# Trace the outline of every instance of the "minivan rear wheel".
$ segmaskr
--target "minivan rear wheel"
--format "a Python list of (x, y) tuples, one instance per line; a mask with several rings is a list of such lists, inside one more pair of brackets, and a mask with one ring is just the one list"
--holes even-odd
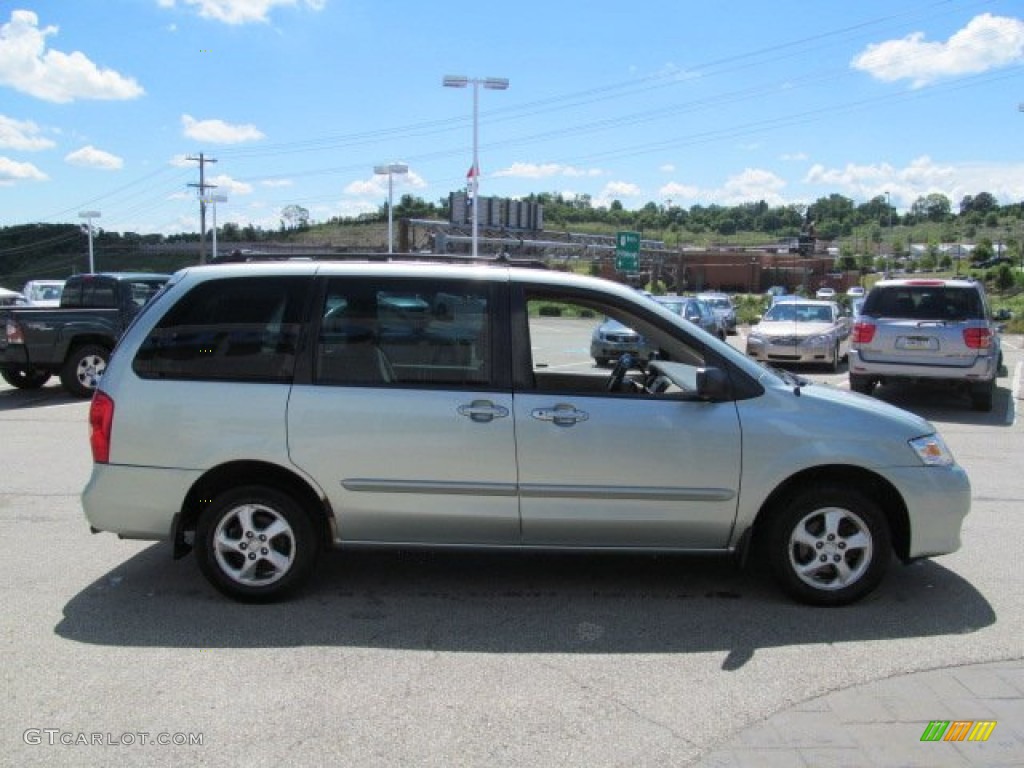
[(889, 528), (883, 512), (875, 502), (849, 486), (830, 486), (801, 492), (792, 497), (778, 512), (769, 530), (768, 547), (769, 562), (780, 586), (795, 599), (812, 605), (833, 606), (854, 602), (873, 590), (884, 576), (891, 556)]
[(286, 596), (300, 587), (311, 575), (319, 553), (319, 542), (310, 519), (303, 508), (291, 496), (271, 488), (254, 485), (231, 490), (217, 496), (199, 518), (196, 531), (196, 555), (201, 572), (213, 586), (227, 596), (246, 602), (267, 602)]

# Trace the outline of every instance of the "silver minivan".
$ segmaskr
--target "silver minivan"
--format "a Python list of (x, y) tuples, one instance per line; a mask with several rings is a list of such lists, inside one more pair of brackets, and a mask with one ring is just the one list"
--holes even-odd
[[(172, 540), (177, 557), (192, 551), (212, 586), (235, 599), (258, 601), (280, 598), (307, 582), (323, 549), (330, 546), (764, 555), (783, 589), (798, 600), (827, 606), (855, 601), (879, 585), (893, 553), (905, 561), (955, 551), (970, 501), (969, 480), (929, 422), (893, 406), (762, 367), (659, 304), (611, 281), (517, 266), (302, 262), (206, 266), (181, 270), (146, 308), (121, 340), (93, 400), (90, 413), (93, 472), (81, 499), (91, 529), (137, 539)], [(594, 365), (588, 346), (593, 330), (607, 316), (641, 333), (653, 351), (649, 360), (619, 359), (611, 371)]]

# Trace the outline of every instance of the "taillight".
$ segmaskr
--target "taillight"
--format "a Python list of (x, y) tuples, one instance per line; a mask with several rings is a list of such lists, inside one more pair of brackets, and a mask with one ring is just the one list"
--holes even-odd
[(8, 344), (24, 344), (24, 335), (21, 326), (13, 318), (8, 317), (6, 322), (5, 333)]
[(97, 391), (92, 398), (89, 414), (90, 444), (94, 462), (104, 464), (109, 462), (112, 426), (114, 413), (114, 400), (101, 391)]
[(989, 328), (975, 328), (964, 329), (963, 336), (967, 347), (973, 349), (989, 349), (992, 345), (992, 334)]
[(872, 341), (876, 332), (876, 327), (873, 323), (863, 322), (856, 322), (853, 327), (852, 332), (851, 339), (853, 343), (869, 344)]

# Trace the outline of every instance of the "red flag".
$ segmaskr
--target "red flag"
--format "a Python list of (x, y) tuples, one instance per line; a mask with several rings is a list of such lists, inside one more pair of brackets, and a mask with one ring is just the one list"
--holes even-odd
[(471, 179), (479, 174), (475, 166), (475, 165), (470, 167), (469, 171), (467, 173), (467, 179)]

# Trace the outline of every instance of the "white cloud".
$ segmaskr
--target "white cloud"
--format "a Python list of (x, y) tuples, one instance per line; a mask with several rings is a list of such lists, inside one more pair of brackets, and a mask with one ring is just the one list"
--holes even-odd
[(133, 99), (143, 95), (144, 89), (133, 79), (122, 75), (111, 69), (101, 69), (78, 50), (69, 54), (51, 49), (46, 51), (46, 38), (58, 34), (57, 26), (39, 27), (37, 14), (26, 10), (14, 10), (9, 22), (0, 26), (0, 83), (43, 100), (65, 104), (80, 99), (115, 100)]
[(823, 192), (843, 194), (857, 200), (868, 200), (889, 193), (893, 206), (906, 210), (920, 197), (933, 193), (945, 194), (955, 206), (965, 195), (975, 195), (983, 191), (989, 192), (1002, 202), (1007, 203), (1024, 198), (1024, 163), (1010, 164), (938, 164), (926, 155), (915, 159), (905, 167), (898, 168), (886, 163), (870, 165), (849, 164), (841, 168), (828, 168), (818, 163), (810, 169), (804, 179), (804, 183), (820, 186)]
[[(374, 174), (366, 179), (353, 181), (344, 188), (345, 194), (355, 197), (365, 197), (378, 198), (387, 196), (388, 184), (386, 174)], [(410, 170), (407, 174), (393, 174), (393, 197), (397, 198), (401, 196), (402, 190), (411, 188), (416, 189), (426, 188), (427, 184), (421, 176)], [(376, 210), (378, 203), (372, 210)]]
[(90, 145), (72, 152), (65, 156), (64, 161), (74, 166), (107, 170), (120, 170), (123, 166), (123, 159), (112, 154), (98, 149)]
[(0, 147), (24, 151), (37, 151), (51, 148), (56, 145), (52, 140), (42, 137), (40, 128), (32, 121), (19, 121), (0, 114)]
[(186, 137), (203, 142), (222, 144), (233, 144), (264, 139), (265, 135), (253, 125), (233, 125), (218, 119), (204, 120), (198, 120), (186, 114), (182, 116), (183, 132)]
[(614, 197), (638, 197), (642, 194), (639, 186), (633, 183), (618, 181), (606, 184), (601, 193), (601, 198)]
[[(291, 7), (304, 6), (316, 11), (322, 10), (326, 4), (326, 0), (179, 0), (183, 6), (196, 8), (199, 16), (235, 25), (257, 22), (268, 22), (270, 12), (277, 6)], [(177, 4), (176, 0), (159, 0), (159, 6), (166, 8), (174, 8)]]
[(247, 195), (252, 193), (253, 189), (252, 185), (236, 180), (225, 174), (206, 179), (206, 183), (215, 186), (212, 194), (228, 196), (237, 195)]
[(784, 204), (784, 199), (781, 192), (786, 186), (786, 181), (772, 172), (761, 169), (746, 168), (743, 172), (728, 179), (722, 188), (711, 194), (717, 201), (727, 205), (735, 205), (763, 200), (770, 205), (776, 206)]
[(789, 162), (802, 162), (808, 160), (808, 155), (803, 152), (796, 152), (794, 153), (785, 153), (780, 156), (781, 160)]
[(42, 181), (48, 179), (47, 175), (30, 163), (20, 163), (6, 157), (0, 156), (0, 186), (12, 186), (14, 183), (22, 181)]
[(260, 182), (261, 186), (272, 188), (292, 187), (294, 183), (291, 179), (271, 179)]
[(601, 175), (601, 171), (597, 169), (582, 169), (571, 166), (554, 163), (539, 164), (519, 162), (494, 173), (494, 177), (502, 177), (536, 179), (558, 177), (595, 177)]
[(677, 205), (681, 205), (683, 200), (692, 200), (697, 198), (700, 194), (700, 190), (697, 186), (683, 184), (676, 182), (671, 182), (662, 186), (658, 191), (660, 197), (666, 199), (672, 199)]
[(918, 88), (943, 78), (979, 73), (1024, 62), (1024, 20), (985, 13), (972, 19), (965, 27), (954, 34), (945, 42), (927, 42), (920, 31), (903, 38), (870, 45), (852, 60), (851, 66), (883, 81), (911, 80), (913, 87)]
[(673, 173), (676, 169), (676, 165), (669, 163), (667, 163), (660, 166), (658, 170), (664, 173)]

